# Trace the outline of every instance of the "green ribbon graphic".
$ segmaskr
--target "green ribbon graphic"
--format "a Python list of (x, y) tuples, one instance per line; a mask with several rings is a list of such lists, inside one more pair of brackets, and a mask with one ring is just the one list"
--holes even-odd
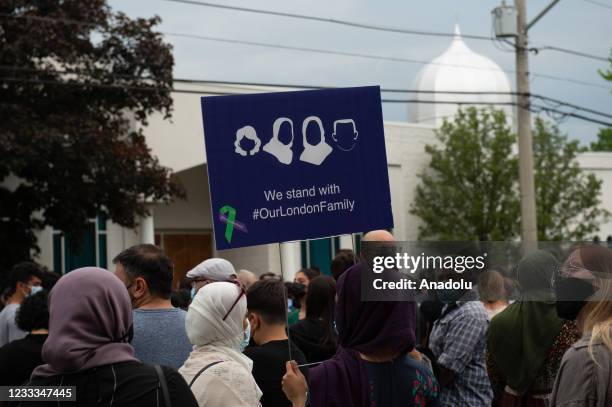
[(226, 228), (225, 233), (225, 237), (228, 243), (232, 242), (231, 241), (234, 229), (234, 224), (236, 217), (236, 209), (229, 205), (225, 205), (219, 210), (220, 214), (225, 215), (227, 218)]

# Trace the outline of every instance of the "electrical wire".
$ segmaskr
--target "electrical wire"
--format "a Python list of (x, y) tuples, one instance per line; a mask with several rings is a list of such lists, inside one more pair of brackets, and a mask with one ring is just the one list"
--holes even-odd
[[(136, 77), (132, 75), (125, 75), (112, 73), (108, 73), (100, 77), (92, 76), (90, 71), (79, 69), (56, 70), (19, 67), (4, 65), (0, 65), (0, 71), (4, 70), (12, 73), (21, 72), (53, 74), (63, 75), (68, 74), (77, 74), (84, 79), (105, 80), (109, 79), (150, 80), (155, 80), (151, 77)], [(214, 84), (246, 86), (250, 87), (257, 86), (271, 88), (269, 87), (292, 89), (325, 89), (334, 88), (334, 86), (319, 86), (296, 84), (286, 84), (254, 82), (235, 82), (176, 78), (172, 80), (177, 83), (202, 84)], [(395, 88), (381, 88), (381, 92), (386, 93), (442, 94), (463, 95), (500, 95), (517, 96), (526, 95), (515, 92), (483, 91), (443, 91), (403, 89)], [(557, 107), (563, 106), (581, 110), (589, 113), (612, 118), (612, 114), (602, 112), (538, 94), (528, 94), (532, 97), (553, 104)], [(92, 82), (84, 82), (87, 84), (92, 84)]]
[[(384, 60), (396, 62), (401, 62), (425, 65), (429, 64), (434, 65), (460, 67), (480, 70), (491, 71), (496, 70), (492, 68), (467, 66), (467, 65), (436, 63), (437, 62), (405, 58), (355, 53), (321, 49), (291, 46), (275, 44), (213, 37), (182, 33), (166, 32), (160, 32), (161, 34), (208, 41), (247, 45), (306, 52), (353, 57), (357, 57), (378, 60)], [(570, 78), (538, 73), (532, 73), (533, 77), (538, 77), (551, 80), (604, 89), (611, 89), (599, 84)], [(32, 16), (15, 16), (4, 13), (0, 13), (0, 17), (6, 17), (32, 19), (39, 21), (64, 22), (68, 24), (76, 24), (93, 25), (90, 23), (83, 23), (76, 20), (46, 17)], [(513, 70), (505, 70), (506, 73), (517, 73)]]
[[(147, 86), (137, 86), (73, 82), (22, 78), (0, 77), (0, 81), (10, 82), (40, 84), (46, 84), (64, 86), (75, 86), (85, 88), (106, 88), (128, 90), (159, 91), (190, 94), (209, 95), (231, 95), (231, 92), (202, 91), (182, 89), (170, 89), (161, 87)], [(401, 103), (406, 104), (413, 103), (436, 104), (468, 105), (485, 106), (521, 106), (515, 102), (494, 102), (458, 100), (432, 100), (410, 99), (386, 99), (384, 98), (380, 100), (385, 103)], [(564, 112), (557, 109), (544, 106), (530, 105), (529, 109), (537, 108), (547, 112), (563, 114), (569, 116), (585, 121), (609, 127), (612, 127), (612, 122), (607, 122), (580, 114), (569, 112)]]
[[(340, 24), (353, 27), (415, 35), (445, 37), (454, 37), (455, 33), (450, 33), (420, 30), (412, 30), (390, 27), (386, 27), (333, 19), (289, 13), (278, 12), (267, 10), (263, 10), (209, 3), (199, 2), (187, 0), (163, 0), (166, 1), (226, 9), (250, 12), (296, 18)], [(38, 21), (55, 22), (60, 22), (68, 24), (88, 26), (98, 26), (99, 24), (71, 19), (28, 15), (15, 15), (8, 13), (0, 13), (0, 17), (30, 19)], [(546, 50), (550, 50), (586, 58), (608, 62), (609, 58), (599, 56), (583, 52), (556, 46), (543, 45), (530, 48), (535, 51)], [(495, 47), (503, 51), (508, 51), (495, 45), (504, 43), (515, 49), (515, 45), (505, 40), (499, 40), (492, 35), (488, 37), (486, 36), (462, 34), (462, 38), (491, 41)], [(168, 35), (177, 35), (188, 36), (189, 34), (174, 34), (159, 32)]]
[(612, 59), (603, 57), (601, 57), (579, 51), (576, 51), (564, 48), (553, 46), (549, 46), (546, 45), (542, 46), (537, 46), (533, 48), (538, 51), (545, 50), (551, 50), (565, 53), (586, 58), (601, 61), (608, 62), (612, 63)]
[[(228, 5), (192, 0), (162, 0), (167, 2), (180, 3), (195, 6), (199, 6), (237, 11), (282, 17), (321, 22), (335, 24), (357, 28), (402, 34), (444, 37), (455, 37), (454, 33), (419, 30), (369, 24), (344, 20), (293, 13), (259, 9)], [(576, 56), (584, 57), (597, 60), (608, 61), (608, 58), (560, 47), (552, 46), (535, 47), (541, 50), (551, 50)], [(462, 38), (485, 41), (494, 41), (496, 37), (492, 36), (462, 34)], [(602, 4), (596, 3), (603, 6)]]
[[(290, 46), (278, 44), (219, 38), (220, 37), (211, 37), (192, 34), (187, 34), (168, 32), (164, 32), (165, 35), (176, 36), (201, 40), (217, 42), (222, 42), (271, 48), (334, 55), (364, 58), (378, 60), (385, 60), (395, 62), (404, 62), (422, 65), (445, 66), (465, 68), (487, 71), (498, 71), (494, 68), (476, 67), (467, 65), (440, 63), (435, 62), (397, 57), (391, 57), (367, 54), (353, 53), (340, 51), (301, 47)], [(597, 83), (579, 80), (570, 78), (538, 73), (531, 73), (535, 76), (551, 80), (576, 84), (585, 86), (608, 89), (612, 89)], [(516, 70), (502, 70), (507, 74), (515, 74)]]
[(599, 6), (604, 8), (611, 9), (612, 11), (612, 5), (608, 4), (593, 0), (583, 0), (586, 2)]
[[(455, 37), (454, 33), (407, 29), (398, 27), (384, 26), (355, 22), (344, 20), (292, 13), (243, 7), (191, 0), (163, 0), (168, 2), (188, 4), (189, 5), (200, 6), (244, 12), (290, 18), (321, 22), (371, 30), (397, 33), (415, 35), (445, 37)], [(489, 36), (462, 34), (462, 37), (477, 40), (484, 40), (488, 41), (492, 39)]]

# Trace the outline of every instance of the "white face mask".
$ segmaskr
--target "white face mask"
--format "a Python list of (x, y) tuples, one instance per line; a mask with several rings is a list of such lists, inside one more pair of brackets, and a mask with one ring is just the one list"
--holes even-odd
[[(302, 130), (304, 150), (300, 156), (300, 160), (317, 166), (321, 164), (333, 150), (331, 146), (326, 143), (323, 125), (320, 119), (315, 116), (310, 116), (305, 119), (302, 126)], [(318, 124), (320, 135), (320, 140), (318, 144), (314, 145), (310, 144), (307, 139), (306, 132), (308, 124), (313, 121)]]
[[(333, 140), (335, 141), (339, 149), (346, 152), (350, 151), (355, 147), (358, 137), (358, 132), (355, 123), (353, 119), (342, 119), (334, 122), (334, 131), (332, 135)], [(338, 136), (337, 125), (345, 125), (347, 124), (351, 126), (352, 134), (348, 134), (342, 137), (342, 141)], [(347, 133), (350, 132), (347, 128)]]
[[(254, 155), (260, 151), (261, 140), (257, 136), (255, 129), (251, 126), (244, 126), (236, 131), (236, 138), (234, 144), (235, 152), (241, 156)], [(245, 138), (254, 142), (254, 147), (248, 152), (243, 149), (240, 143)]]
[[(273, 125), (273, 135), (269, 142), (263, 147), (263, 150), (277, 158), (279, 162), (288, 165), (292, 162), (293, 157), (293, 153), (292, 149), (294, 137), (293, 124), (291, 120), (287, 118), (283, 117), (276, 119)], [(291, 141), (287, 144), (283, 144), (278, 138), (281, 126), (285, 122), (289, 122), (291, 129)]]
[(35, 294), (43, 290), (43, 287), (41, 286), (32, 286), (29, 294), (26, 295), (29, 296), (30, 296)]

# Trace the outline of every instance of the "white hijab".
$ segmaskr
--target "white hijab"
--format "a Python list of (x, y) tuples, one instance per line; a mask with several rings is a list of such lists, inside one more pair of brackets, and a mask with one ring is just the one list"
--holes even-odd
[(194, 345), (196, 350), (201, 347), (211, 351), (221, 352), (251, 371), (252, 365), (251, 360), (240, 352), (240, 345), (244, 337), (243, 322), (246, 316), (247, 307), (246, 294), (241, 297), (224, 321), (223, 318), (241, 293), (240, 289), (237, 284), (226, 282), (212, 282), (199, 289), (189, 308), (186, 317), (186, 331), (190, 342)]

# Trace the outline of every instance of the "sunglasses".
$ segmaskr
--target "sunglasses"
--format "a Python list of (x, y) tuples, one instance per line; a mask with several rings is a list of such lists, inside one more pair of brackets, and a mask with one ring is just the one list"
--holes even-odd
[(239, 281), (229, 281), (234, 284), (239, 288), (240, 292), (238, 296), (222, 319), (224, 322), (238, 302), (242, 297), (242, 296), (246, 295), (246, 291), (245, 291), (243, 286), (242, 285)]

